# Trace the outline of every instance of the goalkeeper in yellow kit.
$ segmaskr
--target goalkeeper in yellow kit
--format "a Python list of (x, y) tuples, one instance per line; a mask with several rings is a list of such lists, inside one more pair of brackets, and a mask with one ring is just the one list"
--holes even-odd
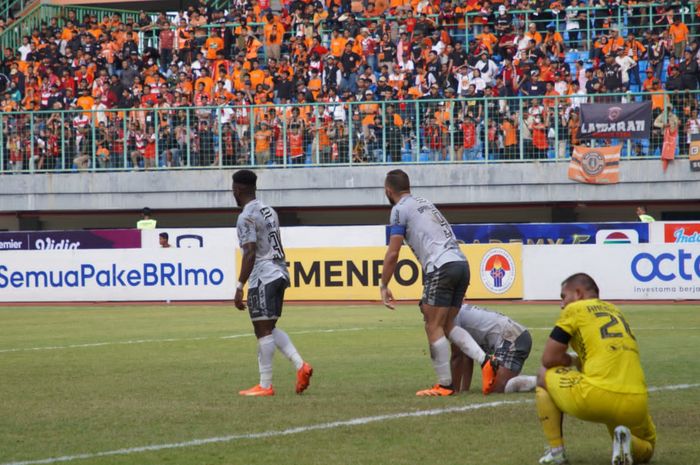
[[(600, 300), (598, 286), (588, 274), (579, 273), (567, 278), (561, 286), (562, 312), (545, 345), (536, 391), (537, 410), (549, 447), (539, 463), (545, 465), (558, 465), (567, 464), (562, 433), (562, 417), (565, 413), (586, 421), (605, 424), (613, 439), (612, 465), (625, 465), (648, 462), (653, 455), (656, 438), (655, 427), (648, 412), (646, 383), (640, 361), (637, 342), (624, 316), (616, 306)], [(569, 344), (577, 354), (566, 353)]]

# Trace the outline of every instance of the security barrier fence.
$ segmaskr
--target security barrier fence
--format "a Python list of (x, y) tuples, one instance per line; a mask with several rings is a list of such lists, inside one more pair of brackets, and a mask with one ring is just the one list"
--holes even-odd
[[(573, 145), (583, 144), (601, 146), (622, 144), (622, 158), (659, 158), (664, 142), (674, 143), (676, 156), (687, 156), (691, 135), (700, 133), (700, 117), (698, 113), (698, 91), (661, 92), (641, 93), (523, 97), (487, 97), (385, 101), (364, 101), (277, 105), (224, 105), (216, 107), (142, 107), (123, 110), (87, 110), (0, 113), (0, 168), (3, 173), (17, 173), (57, 171), (214, 168), (236, 166), (288, 166), (458, 162), (475, 163), (527, 161), (564, 161), (570, 157)], [(650, 139), (603, 139), (581, 140), (579, 105), (586, 103), (638, 102), (652, 100), (651, 135)]]

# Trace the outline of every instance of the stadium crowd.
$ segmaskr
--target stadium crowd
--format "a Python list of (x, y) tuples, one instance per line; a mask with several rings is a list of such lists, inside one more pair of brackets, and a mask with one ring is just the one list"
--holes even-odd
[(283, 0), (281, 11), (272, 10), (270, 0), (235, 0), (226, 10), (213, 8), (202, 0), (199, 5), (173, 16), (140, 14), (138, 20), (123, 20), (120, 14), (78, 17), (73, 9), (32, 31), (16, 50), (3, 49), (0, 69), (3, 169), (19, 171), (28, 169), (235, 165), (278, 163), (396, 161), (418, 158), (422, 160), (535, 159), (568, 157), (571, 145), (579, 144), (579, 105), (586, 102), (629, 101), (637, 91), (653, 102), (653, 132), (651, 141), (634, 141), (635, 155), (659, 155), (666, 131), (677, 131), (683, 148), (700, 129), (697, 103), (699, 44), (694, 40), (700, 19), (675, 4), (651, 5), (596, 0), (586, 3), (580, 1), (398, 0)]

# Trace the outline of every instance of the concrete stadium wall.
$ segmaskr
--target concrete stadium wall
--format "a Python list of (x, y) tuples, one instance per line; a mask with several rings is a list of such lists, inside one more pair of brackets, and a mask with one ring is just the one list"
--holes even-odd
[[(409, 165), (401, 166), (410, 174), (414, 191), (438, 204), (527, 204), (551, 202), (645, 202), (700, 199), (700, 172), (690, 172), (687, 160), (677, 160), (663, 173), (660, 160), (622, 161), (620, 185), (594, 186), (576, 183), (567, 179), (566, 163), (546, 163)], [(129, 210), (147, 205), (155, 209), (213, 209), (234, 207), (230, 191), (232, 170), (197, 170), (193, 171), (172, 171), (7, 175), (0, 176), (0, 205), (4, 212), (83, 210)], [(258, 169), (260, 197), (275, 207), (355, 207), (387, 205), (383, 189), (383, 177), (392, 167), (384, 166)]]

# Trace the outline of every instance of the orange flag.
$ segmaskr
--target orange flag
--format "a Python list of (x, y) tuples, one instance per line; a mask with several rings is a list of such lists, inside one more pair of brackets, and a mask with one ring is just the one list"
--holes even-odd
[(620, 161), (621, 145), (607, 147), (598, 147), (574, 146), (574, 151), (572, 155), (568, 171), (568, 175), (569, 179), (579, 182), (591, 184), (613, 184), (619, 182), (619, 165)]

